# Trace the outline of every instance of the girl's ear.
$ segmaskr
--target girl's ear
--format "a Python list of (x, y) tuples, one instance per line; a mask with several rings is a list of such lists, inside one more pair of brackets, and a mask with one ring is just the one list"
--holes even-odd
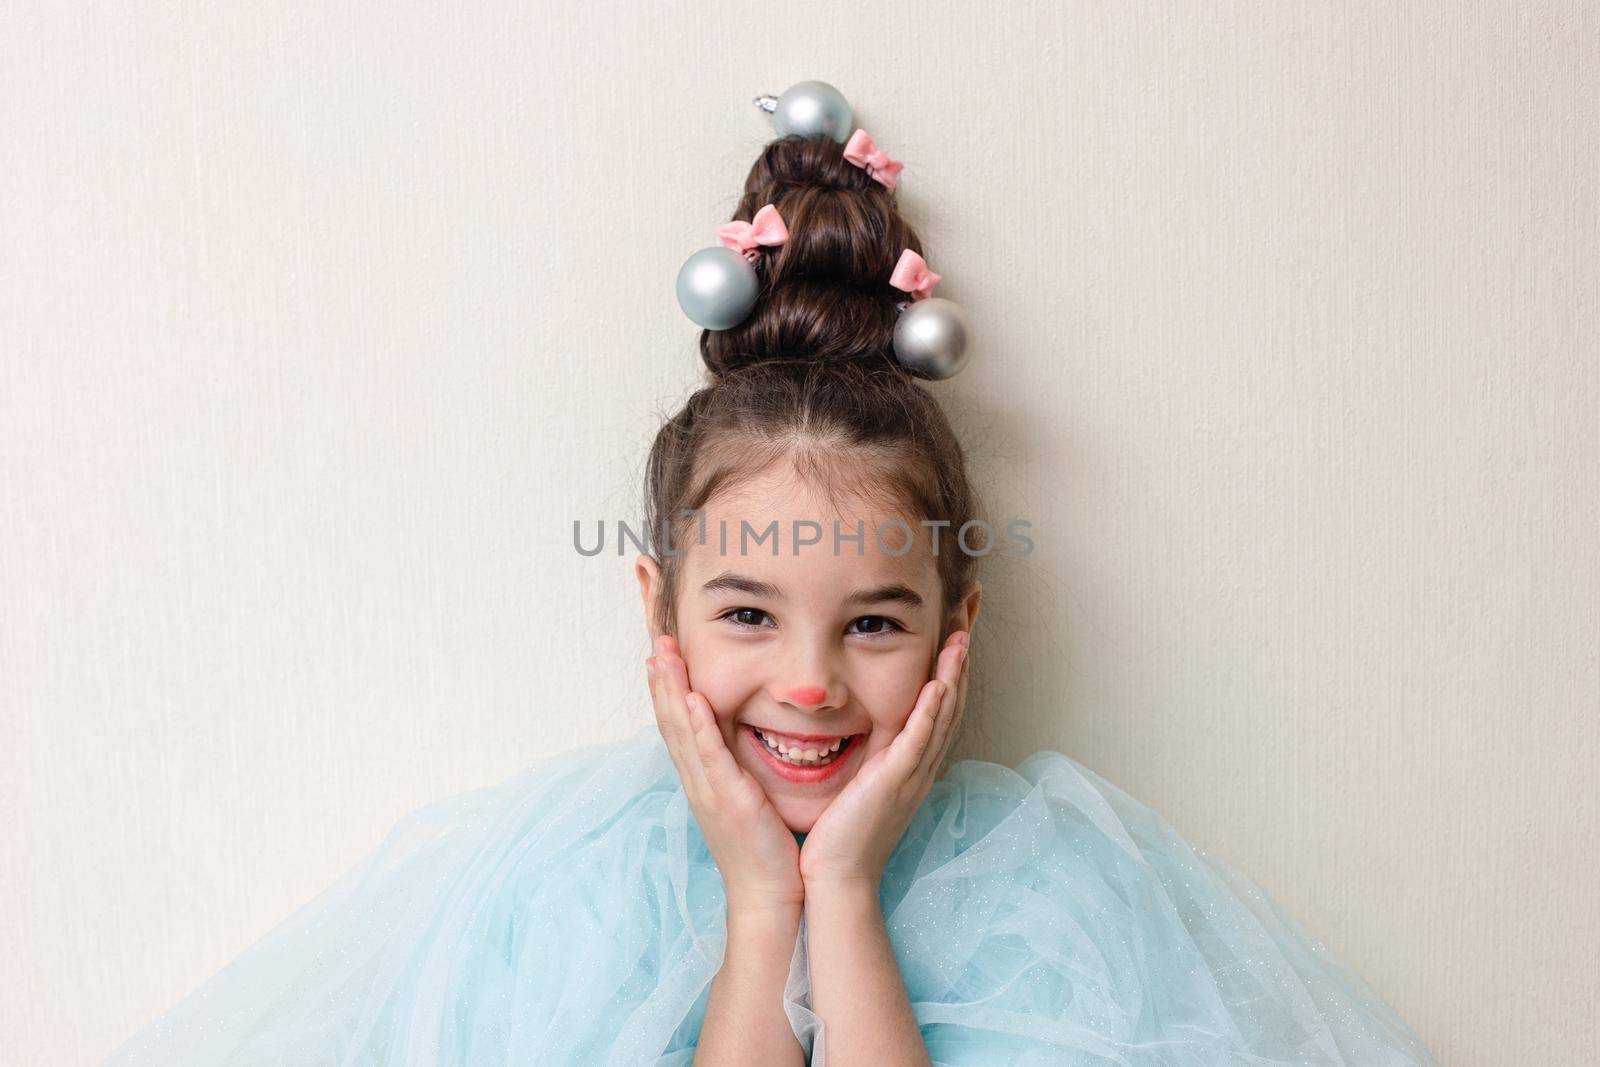
[(645, 614), (645, 624), (652, 643), (661, 634), (655, 623), (658, 616), (656, 608), (661, 588), (661, 573), (655, 560), (647, 554), (642, 554), (637, 557), (635, 567)]
[(974, 579), (967, 593), (953, 610), (947, 625), (946, 633), (950, 633), (960, 630), (970, 633), (977, 617), (982, 596), (981, 584)]

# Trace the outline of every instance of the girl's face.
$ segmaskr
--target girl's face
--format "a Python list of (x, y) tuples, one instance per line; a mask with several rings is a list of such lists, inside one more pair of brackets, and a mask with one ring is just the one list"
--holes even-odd
[[(921, 686), (932, 677), (942, 640), (953, 629), (970, 629), (981, 593), (976, 585), (954, 613), (944, 617), (929, 530), (903, 519), (919, 538), (911, 550), (897, 557), (879, 548), (875, 531), (897, 516), (858, 502), (844, 502), (843, 513), (833, 512), (786, 469), (750, 481), (706, 505), (703, 538), (693, 529), (685, 543), (671, 546), (683, 555), (676, 613), (677, 637), (692, 689), (702, 694), (715, 711), (723, 740), (738, 763), (757, 779), (792, 832), (805, 833), (855, 773), (863, 759), (888, 746), (904, 727)], [(754, 733), (810, 736), (800, 747), (826, 751), (832, 739), (848, 738), (830, 765), (791, 768)], [(642, 554), (636, 564), (651, 633), (661, 576), (654, 559)], [(892, 553), (904, 546), (905, 526), (883, 527), (882, 540)], [(939, 551), (958, 550), (948, 529), (941, 529)], [(842, 536), (854, 536), (862, 522), (863, 542), (834, 540), (835, 520)], [(741, 521), (751, 530), (741, 546)], [(776, 521), (776, 545), (767, 530)]]

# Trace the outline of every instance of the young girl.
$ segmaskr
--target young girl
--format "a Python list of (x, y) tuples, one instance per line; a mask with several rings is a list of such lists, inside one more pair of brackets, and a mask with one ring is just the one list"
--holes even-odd
[(657, 433), (645, 484), (648, 528), (672, 534), (635, 562), (653, 648), (646, 670), (656, 721), (624, 741), (543, 756), (508, 782), (435, 803), (401, 820), (371, 856), (122, 1047), (109, 1064), (765, 1064), (1032, 1064), (1037, 1065), (1432, 1064), (1424, 1044), (1363, 981), (1245, 878), (1190, 846), (1155, 812), (1063, 754), (1041, 750), (1014, 768), (968, 759), (937, 775), (964, 713), (982, 588), (958, 531), (981, 516), (959, 444), (933, 395), (897, 360), (892, 338), (908, 292), (888, 283), (907, 250), (922, 251), (881, 174), (846, 156), (835, 136), (785, 135), (769, 144), (751, 169), (735, 220), (748, 223), (771, 204), (787, 232), (758, 250), (759, 297), (747, 319), (700, 337), (710, 381)]

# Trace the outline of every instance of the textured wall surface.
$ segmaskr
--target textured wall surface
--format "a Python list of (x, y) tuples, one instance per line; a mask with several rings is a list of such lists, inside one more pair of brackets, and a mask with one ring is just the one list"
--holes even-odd
[(542, 749), (619, 736), (650, 719), (640, 663), (647, 649), (629, 558), (577, 556), (571, 521), (638, 517), (642, 459), (656, 425), (697, 383), (696, 333), (673, 301), (675, 270), (731, 214), (746, 168), (772, 129), (750, 98), (814, 76), (839, 85), (880, 144), (905, 162), (902, 203), (980, 338), (969, 371), (936, 388), (959, 425), (993, 512), (1034, 521), (1035, 554), (993, 563), (974, 647), (975, 688), (958, 754), (1011, 762), (1047, 746), (1084, 760), (1255, 879), (1370, 980), (1448, 1064), (1592, 1063), (1600, 988), (1596, 778), (1600, 688), (1600, 14), (1580, 0), (1479, 4), (833, 4), (337, 5), (24, 4), (0, 16), (0, 697), (0, 1043), (8, 1063), (87, 1064), (174, 1002), (366, 853), (399, 816), (431, 799), (504, 778)]

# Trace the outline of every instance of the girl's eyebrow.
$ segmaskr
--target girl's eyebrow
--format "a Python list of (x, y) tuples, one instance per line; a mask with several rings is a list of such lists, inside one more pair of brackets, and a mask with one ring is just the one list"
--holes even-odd
[(743, 593), (753, 596), (777, 600), (783, 599), (782, 593), (775, 585), (729, 572), (725, 572), (704, 583), (702, 590), (708, 593), (724, 590)]
[[(701, 589), (708, 593), (726, 590), (774, 600), (784, 600), (783, 592), (773, 584), (730, 572), (725, 572), (707, 581)], [(898, 602), (904, 604), (910, 611), (923, 607), (924, 599), (917, 592), (902, 583), (893, 582), (878, 587), (854, 592), (846, 598), (846, 604), (873, 604), (885, 602)]]
[(908, 610), (917, 610), (924, 604), (923, 598), (909, 587), (901, 583), (890, 583), (879, 587), (855, 592), (846, 598), (846, 603), (867, 605), (885, 602), (898, 602), (904, 604)]

